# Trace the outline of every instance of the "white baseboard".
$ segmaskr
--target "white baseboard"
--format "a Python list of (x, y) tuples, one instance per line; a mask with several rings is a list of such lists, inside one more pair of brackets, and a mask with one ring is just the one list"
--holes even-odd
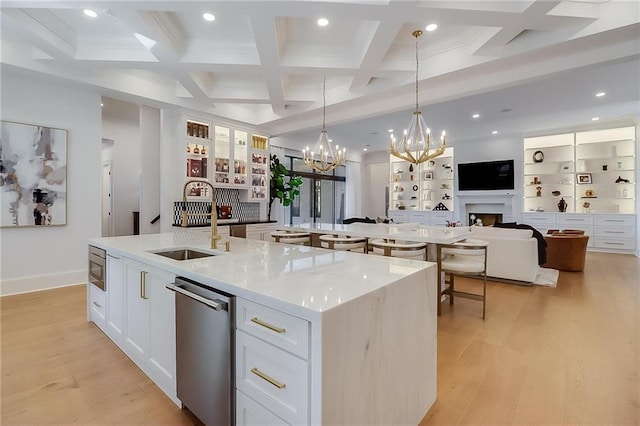
[(0, 296), (18, 294), (69, 286), (87, 283), (87, 269), (71, 271), (61, 273), (42, 275), (23, 277), (15, 279), (4, 280), (0, 281)]

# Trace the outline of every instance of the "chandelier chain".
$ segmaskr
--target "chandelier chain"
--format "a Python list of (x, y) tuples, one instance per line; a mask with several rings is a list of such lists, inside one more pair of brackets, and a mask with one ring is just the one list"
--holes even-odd
[(416, 47), (415, 49), (416, 53), (415, 52), (416, 62), (415, 87), (415, 98), (416, 112), (418, 109), (418, 83), (419, 64), (418, 45), (418, 41), (421, 33), (415, 32), (414, 34), (416, 39), (415, 43)]
[(326, 115), (326, 76), (324, 76), (323, 79), (323, 119), (322, 130), (325, 131), (326, 129), (325, 123)]

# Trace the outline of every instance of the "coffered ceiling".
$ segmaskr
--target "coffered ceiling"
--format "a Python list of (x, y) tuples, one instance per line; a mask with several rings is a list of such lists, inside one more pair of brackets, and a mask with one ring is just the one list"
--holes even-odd
[[(420, 103), (427, 106), (516, 87), (530, 87), (546, 77), (593, 70), (602, 65), (635, 62), (640, 55), (640, 2), (635, 0), (405, 1), (397, 0), (305, 1), (1, 1), (2, 66), (24, 69), (98, 88), (105, 95), (153, 105), (175, 105), (261, 126), (273, 136), (292, 134), (318, 128), (322, 115), (322, 79), (326, 76), (327, 122), (337, 125), (405, 111), (415, 102), (415, 40), (410, 33), (434, 22), (439, 28), (420, 37), (419, 59)], [(324, 28), (315, 23), (322, 16), (330, 21)], [(206, 11), (216, 16), (210, 23), (201, 16)], [(88, 18), (82, 10), (95, 10), (98, 17)]]

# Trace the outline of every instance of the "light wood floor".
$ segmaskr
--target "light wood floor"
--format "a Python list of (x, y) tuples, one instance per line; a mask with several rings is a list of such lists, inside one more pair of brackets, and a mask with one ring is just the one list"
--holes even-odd
[[(561, 273), (558, 288), (528, 287), (499, 283), (488, 284), (487, 320), (482, 321), (480, 302), (457, 298), (453, 310), (445, 303), (438, 325), (438, 399), (420, 425), (455, 425), (470, 424), (497, 425), (520, 424), (543, 425), (585, 424), (640, 425), (639, 291), (640, 261), (634, 256), (589, 253), (585, 273)], [(84, 285), (1, 298), (1, 422), (2, 426), (47, 424), (189, 425), (198, 423), (194, 418), (174, 405), (135, 365), (92, 324), (86, 322)], [(468, 280), (465, 285), (478, 285), (476, 280)]]

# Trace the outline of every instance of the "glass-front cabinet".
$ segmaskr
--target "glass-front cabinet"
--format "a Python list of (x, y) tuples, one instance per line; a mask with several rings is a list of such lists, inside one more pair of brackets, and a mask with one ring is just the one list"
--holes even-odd
[(244, 200), (267, 201), (269, 192), (268, 183), (269, 165), (268, 138), (264, 136), (252, 135), (247, 131), (214, 124), (205, 120), (185, 117), (184, 122), (186, 158), (185, 181), (191, 180), (196, 181), (187, 188), (187, 197), (192, 198), (211, 198), (210, 189), (203, 183), (208, 180), (214, 187), (235, 188), (242, 190), (239, 197)]
[(234, 135), (233, 156), (234, 162), (233, 179), (233, 183), (237, 185), (246, 185), (247, 181), (247, 132), (244, 131), (234, 130)]
[[(210, 135), (211, 123), (201, 120), (187, 119), (185, 123), (186, 129), (186, 180), (207, 181), (209, 176), (209, 163), (211, 152), (211, 144)], [(187, 189), (187, 195), (190, 197), (210, 197), (208, 186), (203, 183), (196, 182), (192, 184)]]
[(215, 126), (214, 140), (215, 160), (214, 173), (213, 180), (215, 184), (231, 184), (230, 175), (231, 149), (230, 144), (230, 128), (219, 126)]
[(253, 134), (250, 153), (251, 157), (250, 168), (251, 166), (251, 181), (249, 197), (253, 200), (260, 201), (268, 201), (269, 197), (269, 173), (270, 161), (268, 137)]

